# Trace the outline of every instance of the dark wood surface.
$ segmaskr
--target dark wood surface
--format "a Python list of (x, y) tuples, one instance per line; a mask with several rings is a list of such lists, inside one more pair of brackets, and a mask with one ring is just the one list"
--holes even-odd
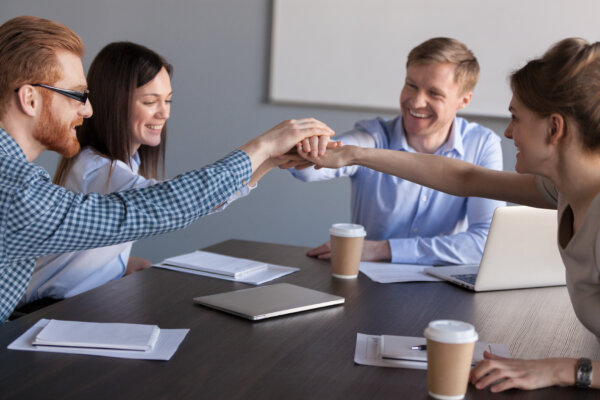
[[(484, 341), (507, 343), (514, 356), (538, 358), (548, 356), (599, 357), (600, 347), (595, 338), (576, 321), (564, 287), (481, 293), (475, 294), (446, 283), (376, 284), (361, 273), (356, 281), (331, 278), (328, 262), (311, 259), (304, 255), (307, 248), (231, 240), (206, 249), (219, 253), (259, 260), (276, 264), (301, 267), (300, 271), (279, 280), (346, 297), (346, 305), (253, 322), (193, 304), (192, 297), (250, 287), (246, 285), (155, 268), (134, 274), (8, 323), (0, 327), (0, 398), (31, 399), (173, 399), (192, 398), (217, 399), (427, 399), (426, 372), (421, 370), (360, 366), (353, 363), (356, 333), (420, 336), (429, 321), (444, 318), (473, 322)], [(5, 347), (41, 318), (87, 321), (156, 324), (163, 328), (189, 328), (190, 332), (170, 361), (149, 361), (37, 352), (9, 351)], [(496, 395), (469, 387), (466, 398), (567, 399), (590, 399), (600, 397), (598, 392), (568, 388), (552, 388), (528, 392), (515, 390)]]

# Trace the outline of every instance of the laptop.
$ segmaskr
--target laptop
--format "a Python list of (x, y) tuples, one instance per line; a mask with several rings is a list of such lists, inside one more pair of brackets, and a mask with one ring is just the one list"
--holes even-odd
[(336, 305), (344, 303), (345, 298), (318, 291), (286, 283), (275, 284), (199, 297), (192, 299), (196, 303), (252, 320), (259, 320), (287, 314)]
[(425, 268), (426, 273), (462, 286), (475, 292), (499, 290), (565, 285), (565, 268), (557, 247), (557, 211), (523, 206), (508, 206), (495, 209), (480, 266), (454, 266)]

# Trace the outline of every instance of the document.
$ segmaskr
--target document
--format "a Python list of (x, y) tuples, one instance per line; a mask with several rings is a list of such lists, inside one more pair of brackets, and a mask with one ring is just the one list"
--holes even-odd
[(35, 351), (61, 353), (92, 355), (109, 357), (135, 359), (160, 360), (166, 361), (172, 357), (189, 331), (189, 329), (161, 329), (155, 344), (152, 348), (146, 351), (85, 347), (55, 346), (46, 346), (48, 345), (37, 346), (33, 344), (36, 339), (42, 330), (49, 324), (50, 320), (45, 319), (41, 319), (19, 337), (6, 347), (11, 350)]
[(147, 351), (152, 349), (156, 343), (161, 330), (155, 325), (116, 323), (100, 323), (56, 320), (50, 320), (47, 324), (37, 335), (32, 343), (36, 346), (46, 346), (92, 348), (140, 351)]
[(190, 253), (166, 259), (161, 264), (167, 265), (215, 274), (229, 276), (234, 278), (238, 278), (250, 273), (265, 269), (268, 266), (264, 263), (246, 259), (232, 257), (204, 251), (197, 251)]
[[(427, 369), (427, 353), (423, 350), (412, 350), (411, 347), (425, 345), (427, 340), (422, 337), (411, 337), (384, 335), (368, 335), (357, 332), (357, 337), (354, 362), (357, 364), (386, 367), (421, 369)], [(483, 359), (483, 353), (485, 350), (504, 357), (511, 357), (508, 347), (504, 344), (495, 344), (479, 341), (475, 345), (473, 360), (473, 365)], [(387, 359), (382, 355), (386, 353)]]
[(441, 279), (425, 274), (424, 269), (428, 267), (433, 267), (431, 265), (398, 264), (392, 263), (370, 262), (360, 262), (360, 270), (372, 280), (379, 283), (415, 282), (422, 281), (441, 281)]
[[(227, 275), (208, 272), (201, 270), (182, 267), (165, 263), (166, 260), (152, 267), (167, 269), (204, 276), (255, 285), (259, 285), (273, 280), (297, 271), (300, 268), (261, 263), (264, 267), (242, 275), (237, 277)], [(197, 256), (199, 260), (205, 253), (211, 257), (217, 254), (203, 251), (198, 251)], [(225, 257), (230, 259), (250, 261), (252, 260), (239, 259), (232, 257), (218, 255), (221, 257)], [(258, 263), (259, 262), (253, 261), (252, 262)]]

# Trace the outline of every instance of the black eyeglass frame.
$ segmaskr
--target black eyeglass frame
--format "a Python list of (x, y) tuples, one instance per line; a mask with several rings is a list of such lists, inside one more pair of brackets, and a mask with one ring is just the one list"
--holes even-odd
[[(86, 90), (82, 92), (73, 90), (57, 88), (49, 85), (41, 84), (30, 84), (33, 86), (42, 87), (56, 92), (70, 98), (78, 101), (82, 103), (82, 104), (86, 104), (87, 100), (88, 100), (89, 90)], [(16, 92), (20, 89), (18, 88), (14, 90)]]

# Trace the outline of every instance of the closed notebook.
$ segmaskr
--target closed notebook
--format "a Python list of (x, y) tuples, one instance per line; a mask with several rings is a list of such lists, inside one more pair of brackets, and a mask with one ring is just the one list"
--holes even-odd
[(146, 351), (151, 350), (156, 343), (160, 333), (159, 327), (155, 325), (150, 325), (119, 323), (100, 323), (54, 320), (50, 320), (46, 326), (40, 331), (33, 341), (32, 345), (39, 346), (68, 347)]
[(267, 268), (267, 264), (251, 260), (240, 258), (226, 256), (209, 252), (198, 251), (166, 259), (161, 263), (169, 265), (217, 274), (238, 278), (247, 274), (259, 271)]
[[(380, 341), (380, 351), (382, 359), (408, 361), (427, 362), (427, 350), (415, 350), (411, 347), (418, 346), (422, 346), (426, 345), (426, 339), (422, 337), (411, 337), (388, 335), (382, 335)], [(483, 352), (486, 351), (505, 357), (510, 357), (510, 353), (507, 346), (503, 344), (494, 344), (478, 341), (475, 345), (473, 357), (473, 365), (483, 359)]]

